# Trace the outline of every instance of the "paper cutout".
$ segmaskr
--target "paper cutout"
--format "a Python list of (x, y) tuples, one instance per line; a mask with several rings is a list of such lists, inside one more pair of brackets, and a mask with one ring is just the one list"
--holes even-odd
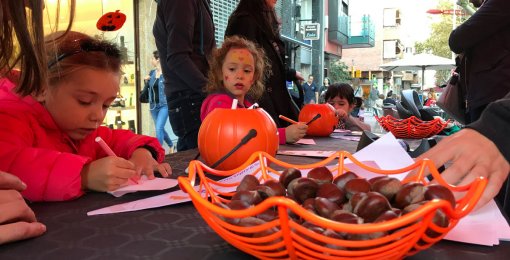
[(130, 180), (128, 181), (128, 185), (122, 187), (114, 191), (108, 192), (109, 193), (116, 197), (119, 197), (129, 193), (140, 191), (161, 190), (168, 189), (174, 187), (178, 185), (178, 181), (174, 179), (162, 178), (157, 178), (149, 180), (146, 175), (142, 175), (140, 179), (137, 184)]
[(336, 152), (337, 151), (326, 151), (312, 150), (314, 151), (308, 150), (305, 151), (301, 150), (278, 150), (277, 153), (278, 154), (282, 155), (297, 156), (311, 157), (326, 158)]
[(297, 144), (310, 145), (314, 145), (317, 143), (312, 139), (303, 139), (305, 138), (299, 140), (295, 143)]

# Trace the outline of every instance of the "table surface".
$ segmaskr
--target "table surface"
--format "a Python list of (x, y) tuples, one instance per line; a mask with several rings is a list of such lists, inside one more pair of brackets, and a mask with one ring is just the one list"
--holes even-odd
[[(235, 248), (221, 238), (206, 224), (190, 202), (183, 204), (132, 212), (87, 217), (86, 212), (103, 207), (148, 197), (167, 192), (141, 192), (128, 194), (120, 198), (115, 198), (105, 193), (89, 193), (77, 200), (65, 202), (35, 203), (30, 205), (35, 212), (39, 220), (47, 225), (47, 232), (41, 237), (0, 246), (0, 259), (199, 259), (252, 259), (254, 258)], [(510, 254), (510, 242), (501, 242), (500, 246), (488, 247), (446, 241), (442, 241), (428, 249), (408, 258), (409, 259), (507, 259)], [(313, 146), (299, 145), (284, 145), (279, 149), (320, 150), (344, 150), (355, 153), (357, 142), (328, 138), (315, 138), (317, 145)], [(184, 170), (197, 151), (191, 150), (168, 155), (167, 159), (172, 165), (174, 177), (185, 174)], [(278, 159), (296, 164), (313, 162), (319, 159), (277, 155)]]

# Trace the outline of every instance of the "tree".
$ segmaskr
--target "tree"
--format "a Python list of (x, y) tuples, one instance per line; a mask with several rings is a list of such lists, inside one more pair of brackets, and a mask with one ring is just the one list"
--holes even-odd
[(331, 64), (331, 66), (329, 74), (330, 83), (346, 83), (350, 81), (352, 79), (349, 71), (349, 67), (342, 61), (339, 60)]
[[(449, 36), (452, 30), (453, 26), (452, 15), (440, 15), (440, 21), (431, 25), (431, 33), (428, 39), (423, 42), (417, 42), (415, 45), (416, 53), (431, 53), (435, 55), (447, 58), (452, 58), (452, 53), (448, 45)], [(444, 84), (448, 79), (450, 75), (450, 71), (436, 71), (436, 85), (440, 85)], [(453, 8), (453, 6), (451, 2), (447, 0), (441, 0), (436, 8), (440, 10), (449, 10)], [(456, 24), (460, 24), (460, 23), (467, 18), (460, 16), (456, 16)]]

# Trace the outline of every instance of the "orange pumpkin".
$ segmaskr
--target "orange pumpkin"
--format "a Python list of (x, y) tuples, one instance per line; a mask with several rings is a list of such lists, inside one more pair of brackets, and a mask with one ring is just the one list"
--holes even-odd
[(243, 145), (229, 157), (215, 168), (221, 170), (231, 170), (241, 166), (255, 151), (264, 151), (275, 157), (279, 142), (276, 124), (268, 114), (263, 109), (226, 109), (218, 108), (207, 115), (200, 128), (198, 136), (198, 146), (201, 157), (203, 158), (207, 165), (211, 166), (231, 151), (234, 147), (238, 145), (245, 136), (253, 129), (256, 131), (256, 136)]
[(97, 29), (98, 29), (102, 31), (114, 31), (118, 30), (122, 27), (126, 20), (126, 15), (121, 12), (119, 11), (121, 10), (117, 10), (114, 12), (109, 12), (100, 17), (96, 24)]
[(314, 136), (329, 136), (334, 130), (338, 123), (338, 119), (336, 116), (335, 109), (329, 104), (306, 104), (301, 110), (299, 116), (299, 122), (308, 122), (314, 118), (318, 114), (322, 115), (318, 119), (314, 121), (308, 126), (307, 135)]

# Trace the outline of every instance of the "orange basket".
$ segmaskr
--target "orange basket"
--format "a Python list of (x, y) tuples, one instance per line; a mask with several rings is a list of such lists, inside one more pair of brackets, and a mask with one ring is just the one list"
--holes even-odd
[(449, 121), (443, 122), (440, 118), (436, 118), (430, 121), (424, 121), (413, 116), (406, 119), (396, 119), (390, 115), (383, 117), (376, 117), (377, 120), (383, 128), (387, 131), (391, 132), (395, 137), (400, 138), (407, 138), (418, 139), (430, 137), (437, 134), (443, 130), (447, 125)]
[[(414, 254), (429, 247), (441, 239), (456, 225), (458, 221), (472, 210), (482, 194), (486, 185), (486, 179), (480, 177), (467, 186), (452, 186), (445, 182), (431, 161), (424, 159), (404, 168), (395, 170), (383, 170), (366, 166), (347, 152), (339, 151), (322, 161), (313, 164), (295, 165), (280, 161), (263, 152), (256, 152), (239, 168), (229, 171), (220, 171), (210, 168), (199, 161), (191, 161), (189, 165), (189, 177), (178, 177), (180, 188), (189, 194), (194, 205), (203, 218), (217, 234), (237, 248), (260, 259), (369, 259), (397, 259)], [(349, 158), (352, 162), (368, 171), (381, 174), (397, 174), (417, 169), (419, 174), (406, 179), (402, 182), (418, 181), (427, 184), (424, 177), (426, 171), (430, 172), (439, 184), (446, 186), (451, 190), (465, 192), (462, 198), (457, 199), (455, 209), (445, 200), (432, 200), (415, 210), (398, 218), (381, 223), (351, 224), (336, 222), (311, 213), (289, 198), (283, 197), (271, 197), (251, 208), (240, 210), (228, 210), (214, 204), (218, 202), (228, 202), (239, 182), (219, 182), (207, 177), (206, 173), (216, 176), (228, 177), (241, 170), (255, 166), (248, 164), (258, 159), (259, 165), (252, 174), (263, 181), (277, 178), (281, 173), (268, 165), (288, 168), (292, 167), (304, 170), (326, 165), (337, 159), (339, 164), (333, 166), (332, 171), (335, 176), (350, 170), (344, 166), (344, 158)], [(294, 214), (311, 223), (324, 229), (355, 234), (366, 234), (384, 231), (394, 231), (388, 235), (369, 240), (356, 241), (327, 237), (302, 226), (291, 218), (288, 214)], [(259, 225), (249, 227), (234, 225), (225, 221), (226, 218), (237, 218), (254, 217), (269, 209), (276, 209), (279, 218)], [(440, 208), (449, 219), (448, 227), (439, 227), (432, 222), (436, 212)], [(427, 231), (433, 230), (437, 236), (429, 237)], [(200, 179), (200, 184), (194, 187), (197, 175)], [(261, 231), (273, 230), (273, 232), (263, 232)]]

